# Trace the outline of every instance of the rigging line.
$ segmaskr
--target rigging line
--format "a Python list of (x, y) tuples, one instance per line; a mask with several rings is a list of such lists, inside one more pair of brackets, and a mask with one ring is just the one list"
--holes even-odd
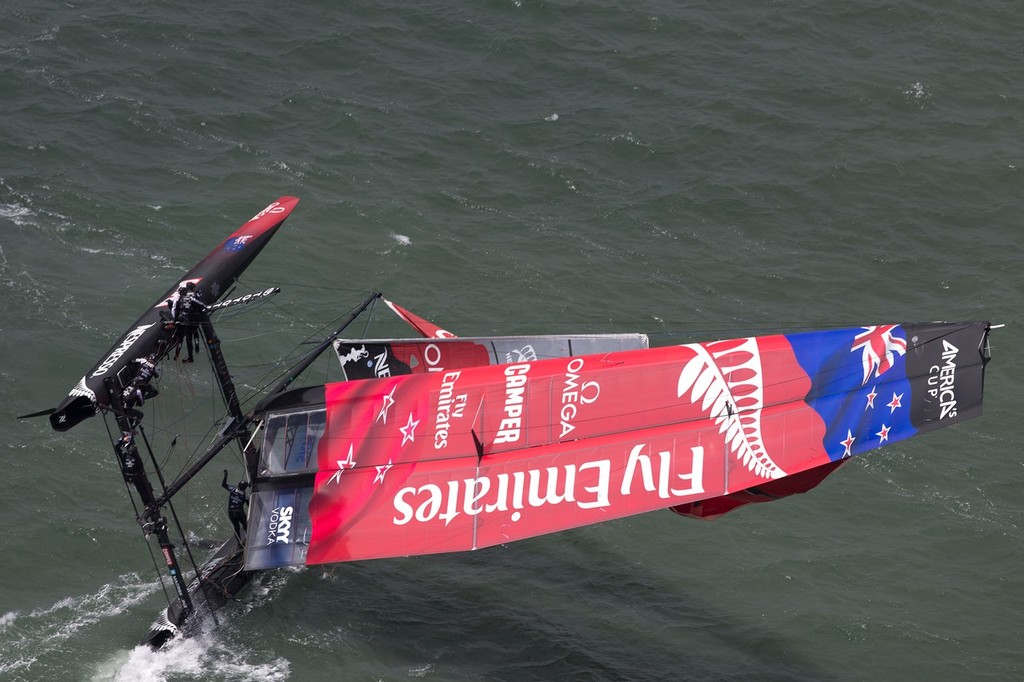
[[(176, 420), (168, 424), (159, 431), (167, 434), (171, 433), (171, 427), (179, 425), (185, 422), (187, 418), (198, 411), (203, 405), (198, 405), (190, 410), (186, 411), (184, 405), (184, 397), (183, 393), (180, 389), (177, 394), (180, 417)], [(184, 428), (185, 448), (190, 450), (189, 439), (189, 431)], [(182, 379), (183, 371), (179, 371), (176, 374), (178, 381), (179, 390), (182, 384)], [(166, 466), (169, 462), (171, 452), (169, 449), (162, 465)], [(191, 395), (195, 398), (195, 393), (190, 381), (189, 386)]]
[(266, 390), (272, 380), (277, 377), (281, 366), (289, 364), (293, 357), (302, 357), (298, 352), (302, 346), (312, 343), (315, 336), (322, 336), (327, 325), (304, 337), (303, 341), (298, 343), (286, 354), (274, 363), (261, 363), (269, 368), (259, 376), (245, 380), (247, 390), (244, 397), (240, 397), (240, 403), (246, 404), (255, 399)]
[[(190, 544), (185, 535), (175, 508), (170, 499), (167, 499), (166, 504), (176, 525), (178, 532), (196, 576), (201, 574), (192, 553)], [(141, 435), (147, 451), (156, 469), (156, 473), (162, 489), (165, 495), (167, 490), (164, 478), (155, 458), (149, 441), (144, 430), (140, 423), (139, 428), (139, 434)], [(208, 595), (203, 590), (203, 595), (208, 607), (212, 608), (210, 604)]]
[[(210, 421), (211, 425), (206, 432), (199, 440), (204, 443), (209, 440), (212, 434), (216, 432), (218, 425), (224, 423), (227, 414), (219, 413), (215, 407), (216, 398), (213, 394), (213, 389), (211, 385), (210, 393), (197, 405), (186, 412), (183, 406), (181, 410), (182, 416), (160, 431), (170, 433), (171, 429), (169, 428), (183, 422), (190, 416), (205, 408), (209, 405), (213, 416)], [(189, 438), (189, 433), (187, 429), (185, 430), (186, 448), (191, 449), (191, 453), (186, 459), (183, 467), (179, 470), (179, 474), (184, 471), (199, 453), (199, 448), (192, 449), (188, 444)]]
[[(163, 575), (157, 562), (151, 545), (143, 529), (144, 535), (144, 544), (146, 545), (152, 561), (157, 578), (165, 597), (166, 601), (169, 607), (172, 602), (171, 598), (167, 590)], [(128, 481), (124, 476), (123, 468), (119, 459), (115, 456), (118, 462), (118, 467), (122, 474), (123, 481), (132, 504), (136, 517), (137, 522), (139, 522), (141, 528), (141, 517), (134, 497), (129, 486)], [(108, 418), (108, 414), (104, 411), (104, 424), (108, 434), (112, 447), (114, 444), (113, 436), (110, 429)]]
[[(775, 332), (781, 334), (799, 333), (806, 331), (822, 331), (839, 330), (851, 328), (863, 328), (867, 326), (880, 326), (894, 323), (888, 322), (872, 325), (866, 325), (855, 322), (851, 323), (833, 323), (826, 325), (780, 325), (776, 323), (771, 325), (765, 325), (753, 324), (740, 327), (728, 327), (696, 329), (692, 328), (678, 329), (668, 329), (645, 332), (649, 337), (704, 335), (702, 334), (733, 334), (753, 336), (759, 336), (766, 332)], [(898, 323), (899, 324), (915, 324), (914, 322)]]
[[(268, 331), (253, 334), (249, 336), (232, 338), (221, 341), (225, 345), (233, 345), (251, 341), (255, 339), (276, 335), (278, 333), (274, 331)], [(236, 364), (235, 367), (244, 367), (247, 365), (240, 365)], [(223, 329), (223, 327), (218, 327), (218, 329)]]
[[(269, 299), (265, 301), (267, 305), (272, 305), (287, 319), (313, 330), (313, 334), (319, 335), (343, 317), (339, 316), (332, 321), (318, 328), (314, 325), (305, 319), (300, 317), (289, 308), (287, 308), (275, 300)], [(366, 294), (366, 289), (333, 289), (353, 293)]]
[(311, 289), (316, 289), (330, 291), (339, 291), (351, 293), (362, 293), (366, 289), (357, 289), (345, 287), (335, 287), (305, 283), (295, 282), (289, 282), (277, 280), (262, 280), (258, 278), (250, 278), (246, 277), (246, 285), (254, 283), (258, 285), (269, 286), (292, 286)]
[(340, 326), (323, 340), (318, 346), (304, 356), (299, 362), (288, 369), (285, 375), (268, 391), (268, 395), (254, 408), (257, 412), (272, 399), (284, 391), (323, 354), (335, 339), (339, 337), (349, 324), (355, 321), (359, 315), (370, 307), (381, 296), (380, 292), (374, 291), (358, 305), (350, 309)]
[[(366, 320), (361, 334), (361, 338), (366, 338), (370, 324), (373, 322), (373, 318), (379, 297), (373, 299), (373, 300), (365, 311), (366, 315)], [(324, 370), (324, 383), (327, 383), (332, 366), (332, 364), (329, 360), (325, 365)]]
[[(299, 363), (287, 371), (290, 377), (286, 384), (297, 378), (312, 362), (311, 360), (303, 367), (303, 362), (310, 358), (315, 360), (327, 347), (332, 339), (340, 334), (342, 330), (337, 330), (327, 335), (328, 340), (326, 344), (322, 339), (319, 343), (321, 347), (318, 351), (304, 353), (301, 357)], [(379, 292), (373, 292), (368, 298), (359, 304), (350, 308), (346, 315), (340, 316), (318, 329), (315, 334), (322, 337), (325, 329), (336, 324), (340, 320), (347, 318), (349, 322), (353, 321), (357, 316), (372, 306), (376, 299), (380, 297)], [(257, 388), (249, 393), (245, 399), (246, 403), (256, 398), (258, 394), (265, 393), (270, 389), (269, 381), (261, 387), (257, 381)], [(278, 365), (289, 365), (289, 357), (304, 344), (297, 344)], [(274, 384), (277, 391), (283, 390), (280, 379)], [(271, 370), (264, 375), (265, 379), (271, 375)], [(301, 367), (299, 372), (295, 374), (295, 369)], [(306, 338), (311, 340), (314, 335), (312, 334)], [(280, 375), (275, 375), (276, 380)]]
[(366, 322), (363, 328), (362, 337), (365, 338), (368, 333), (369, 327), (373, 320), (377, 305), (377, 303), (380, 297), (376, 297), (371, 303), (367, 311)]

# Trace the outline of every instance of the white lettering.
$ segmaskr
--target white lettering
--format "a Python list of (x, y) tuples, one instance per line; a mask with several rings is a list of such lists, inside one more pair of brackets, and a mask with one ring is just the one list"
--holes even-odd
[[(430, 484), (402, 488), (394, 497), (394, 525), (405, 525), (414, 519), (422, 523), (440, 521), (447, 525), (460, 514), (475, 516), (497, 512), (508, 513), (512, 522), (520, 521), (524, 511), (549, 506), (573, 504), (581, 510), (611, 507), (612, 463), (608, 458), (583, 463), (499, 473), (492, 476), (481, 476), (446, 481), (447, 485)], [(650, 444), (636, 444), (628, 457), (621, 489), (622, 496), (633, 492), (633, 480), (639, 472), (644, 490), (667, 500), (703, 493), (704, 447), (691, 447), (690, 469), (682, 474), (673, 469), (673, 451), (661, 450), (654, 459), (645, 452)], [(680, 481), (685, 485), (680, 488), (672, 487)]]
[(387, 352), (385, 351), (374, 356), (374, 370), (376, 378), (390, 377), (391, 375), (390, 368), (386, 361), (387, 357)]
[(583, 509), (607, 507), (610, 503), (609, 498), (609, 494), (611, 470), (611, 462), (607, 459), (594, 462), (588, 462), (580, 465), (579, 472), (593, 468), (597, 469), (598, 476), (596, 485), (583, 487), (584, 492), (595, 494), (594, 499), (589, 501), (577, 501), (578, 506)]
[(268, 214), (275, 214), (284, 212), (285, 208), (278, 203), (280, 202), (273, 202), (249, 220), (254, 221)]
[(272, 513), (268, 527), (267, 545), (282, 543), (286, 544), (290, 543), (290, 530), (294, 508), (292, 506), (275, 508)]
[(427, 493), (428, 497), (420, 505), (416, 512), (415, 518), (419, 521), (424, 522), (431, 520), (438, 512), (441, 506), (443, 496), (440, 487), (434, 484), (427, 484), (419, 488), (419, 493)]
[(442, 357), (440, 347), (436, 344), (431, 343), (424, 348), (423, 355), (424, 361), (428, 367), (428, 371), (431, 372), (443, 371), (445, 369), (440, 364)]
[(942, 356), (944, 363), (938, 373), (939, 384), (937, 390), (941, 409), (940, 420), (948, 417), (954, 419), (957, 415), (957, 402), (955, 394), (955, 383), (956, 359), (959, 349), (951, 344), (948, 340), (943, 339), (943, 352)]
[(462, 397), (463, 403), (466, 399), (466, 395), (454, 396), (455, 385), (461, 374), (460, 370), (447, 373), (443, 376), (437, 402), (435, 422), (434, 448), (439, 450), (447, 447), (451, 418), (462, 416), (461, 409), (457, 409), (457, 399)]
[(540, 483), (541, 475), (539, 470), (533, 469), (529, 470), (530, 480), (528, 501), (531, 507), (538, 507), (548, 504), (556, 504), (575, 501), (574, 496), (575, 475), (576, 469), (575, 465), (565, 465), (565, 479), (562, 492), (559, 494), (556, 489), (558, 484), (558, 467), (546, 467), (547, 476), (547, 488), (544, 498), (540, 494)]
[(525, 388), (527, 381), (527, 374), (532, 366), (528, 364), (508, 365), (504, 370), (505, 378), (505, 400), (503, 411), (507, 416), (501, 420), (493, 444), (512, 443), (517, 442), (520, 438)]
[(648, 492), (657, 492), (660, 498), (667, 499), (673, 497), (686, 496), (703, 492), (703, 470), (704, 450), (702, 446), (691, 447), (692, 460), (691, 471), (686, 474), (677, 474), (678, 478), (691, 483), (687, 489), (671, 489), (672, 459), (672, 452), (667, 450), (658, 451), (659, 463), (656, 484), (654, 468), (651, 457), (643, 452), (648, 444), (637, 444), (632, 450), (628, 458), (620, 490), (623, 496), (631, 494), (636, 470), (639, 465), (644, 490)]
[(562, 406), (559, 414), (561, 429), (560, 439), (565, 439), (576, 427), (573, 422), (578, 414), (580, 404), (592, 404), (599, 398), (601, 390), (600, 385), (597, 381), (589, 381), (579, 384), (580, 374), (584, 364), (584, 358), (574, 358), (568, 364), (561, 399)]
[(396, 495), (393, 502), (396, 510), (400, 515), (393, 518), (393, 525), (406, 525), (413, 517), (413, 508), (405, 499), (406, 496), (417, 492), (415, 488), (411, 487), (403, 487)]
[(91, 377), (99, 377), (108, 371), (135, 343), (147, 330), (154, 326), (155, 322), (151, 324), (140, 326), (128, 333), (121, 343), (117, 346), (97, 369), (92, 373)]

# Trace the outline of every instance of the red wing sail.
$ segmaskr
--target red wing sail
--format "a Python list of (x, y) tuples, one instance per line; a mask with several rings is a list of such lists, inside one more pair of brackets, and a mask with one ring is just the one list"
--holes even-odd
[(281, 399), (269, 416), (263, 476), (276, 481), (254, 500), (247, 568), (469, 550), (662, 508), (710, 518), (746, 502), (773, 499), (809, 489), (850, 456), (980, 414), (988, 325), (938, 323), (811, 332), (459, 369), (331, 384)]
[(403, 320), (411, 326), (424, 337), (429, 338), (452, 338), (456, 336), (448, 331), (441, 328), (429, 321), (416, 315), (392, 302), (386, 299), (383, 299), (387, 306)]
[[(784, 337), (739, 340), (729, 351), (731, 372), (751, 371), (749, 393), (729, 396), (721, 369), (704, 346), (680, 346), (447, 372), (439, 376), (420, 375), (379, 382), (357, 382), (327, 385), (327, 430), (320, 444), (316, 491), (310, 509), (313, 531), (307, 563), (474, 549), (742, 490), (829, 461), (821, 443), (825, 428), (815, 411), (801, 401), (811, 386)], [(772, 403), (760, 402), (756, 433), (745, 433), (755, 383), (774, 387)]]
[(195, 282), (204, 295), (205, 303), (210, 304), (220, 299), (263, 248), (298, 203), (298, 198), (285, 196), (269, 205), (231, 234), (152, 305), (70, 392), (50, 417), (52, 427), (58, 431), (65, 431), (94, 414), (97, 409), (107, 406), (107, 392), (104, 388), (104, 381), (109, 378), (119, 378), (134, 359), (156, 353), (162, 342), (167, 342), (169, 333), (164, 327), (161, 314), (167, 311), (166, 301), (176, 295), (179, 286), (187, 282)]

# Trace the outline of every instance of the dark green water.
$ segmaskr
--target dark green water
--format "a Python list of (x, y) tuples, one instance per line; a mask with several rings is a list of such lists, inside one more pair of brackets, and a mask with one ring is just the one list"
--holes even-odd
[[(973, 3), (585, 3), (500, 0), (482, 3), (311, 3), (175, 8), (155, 3), (25, 3), (0, 7), (0, 452), (5, 482), (0, 511), (0, 679), (352, 680), (1012, 680), (1024, 678), (1024, 476), (1021, 421), (1024, 163), (1024, 24), (1018, 4), (989, 0)], [(301, 196), (300, 206), (246, 276), (252, 288), (282, 284), (276, 302), (237, 318), (225, 347), (243, 379), (316, 326), (341, 316), (370, 286), (459, 334), (647, 331), (656, 343), (815, 327), (949, 319), (985, 319), (1008, 325), (994, 334), (984, 417), (886, 449), (851, 464), (810, 494), (702, 524), (662, 512), (465, 555), (384, 561), (268, 575), (213, 631), (157, 654), (132, 648), (164, 601), (98, 418), (64, 435), (14, 416), (54, 405), (144, 307), (234, 228), (281, 194)], [(217, 465), (178, 508), (195, 538), (223, 538), (228, 528)], [(201, 364), (174, 374), (182, 395), (211, 393)], [(197, 448), (205, 431), (199, 427), (184, 440)]]

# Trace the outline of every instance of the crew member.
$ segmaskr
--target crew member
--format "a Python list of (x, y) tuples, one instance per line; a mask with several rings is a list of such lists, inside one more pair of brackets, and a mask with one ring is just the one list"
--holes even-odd
[[(184, 287), (179, 289), (179, 294), (172, 307), (172, 314), (180, 343), (185, 343), (187, 351), (187, 357), (183, 362), (190, 363), (194, 361), (194, 349), (199, 348), (198, 335), (201, 316), (209, 307), (203, 302), (201, 293), (196, 287), (195, 282), (188, 282)], [(180, 353), (180, 344), (177, 352)]]
[(142, 406), (145, 400), (155, 397), (159, 393), (155, 386), (150, 385), (153, 378), (159, 378), (160, 372), (155, 354), (134, 359), (133, 362), (139, 365), (132, 380), (122, 391), (121, 399), (126, 411), (134, 421), (141, 421), (142, 413), (138, 410), (133, 408)]
[(115, 450), (123, 476), (126, 482), (135, 486), (144, 504), (151, 502), (153, 498), (153, 492), (143, 469), (143, 464), (136, 445), (133, 432), (125, 431), (115, 446)]
[(229, 491), (228, 510), (229, 517), (233, 525), (234, 532), (240, 544), (244, 544), (247, 530), (246, 512), (245, 507), (248, 502), (248, 497), (244, 490), (248, 487), (247, 481), (240, 481), (236, 487), (227, 483), (228, 472), (225, 468), (223, 474), (222, 487)]

